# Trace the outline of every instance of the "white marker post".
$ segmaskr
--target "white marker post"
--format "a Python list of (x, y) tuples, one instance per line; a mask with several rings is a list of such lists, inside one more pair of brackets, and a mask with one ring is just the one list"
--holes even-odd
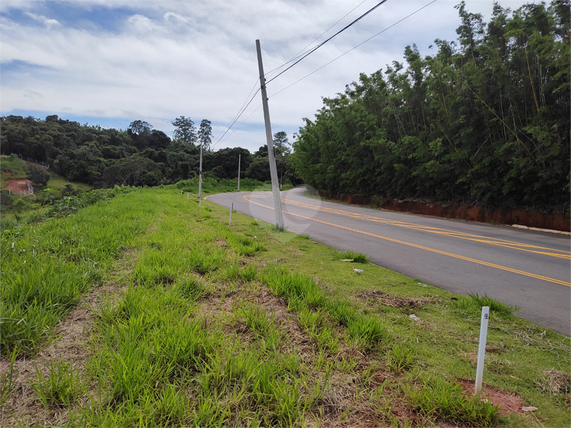
[(484, 364), (485, 352), (487, 337), (487, 333), (489, 317), (489, 307), (485, 306), (486, 307), (482, 307), (481, 320), (481, 324), (478, 355), (477, 366), (476, 378), (475, 385), (475, 393), (476, 395), (481, 391), (482, 385)]
[(233, 204), (232, 202), (231, 207), (229, 215), (229, 226), (231, 226), (232, 214), (233, 208)]

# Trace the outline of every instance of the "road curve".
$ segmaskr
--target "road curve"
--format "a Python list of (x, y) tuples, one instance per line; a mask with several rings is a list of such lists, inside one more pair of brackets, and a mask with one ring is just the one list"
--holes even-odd
[[(393, 212), (331, 202), (304, 195), (303, 187), (282, 193), (284, 220), (286, 230), (310, 236), (313, 240), (341, 250), (350, 250), (368, 255), (373, 263), (415, 278), (451, 292), (463, 294), (474, 293), (488, 296), (507, 304), (521, 307), (516, 315), (571, 337), (571, 254), (569, 237), (483, 224)], [(272, 192), (238, 192), (208, 196), (208, 200), (220, 205), (248, 215), (262, 221), (275, 224)]]

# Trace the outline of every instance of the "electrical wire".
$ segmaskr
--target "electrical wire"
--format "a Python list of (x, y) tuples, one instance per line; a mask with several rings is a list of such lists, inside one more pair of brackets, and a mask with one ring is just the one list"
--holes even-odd
[[(335, 58), (310, 73), (271, 95), (273, 96), (277, 95), (286, 90), (337, 60), (366, 43), (392, 28), (407, 19), (429, 6), (438, 0), (433, 0), (418, 9), (377, 33)], [(266, 85), (293, 67), (333, 38), (354, 24), (380, 6), (388, 0), (383, 0), (363, 14), (339, 31), (303, 55), (287, 68), (266, 82)], [(214, 146), (220, 143), (237, 121), (242, 116), (257, 94), (262, 89), (258, 89), (249, 100), (244, 102), (243, 106), (223, 134), (213, 145)], [(335, 23), (308, 45), (310, 45), (348, 15), (347, 14)], [(250, 116), (259, 109), (260, 105), (258, 107), (245, 119), (239, 124), (238, 128), (244, 124)], [(295, 55), (292, 59), (280, 66), (270, 72), (277, 70), (291, 62), (296, 58)], [(364, 3), (364, 1), (352, 10), (352, 11)], [(259, 77), (254, 84), (257, 85)], [(249, 91), (251, 95), (254, 88)]]
[(277, 95), (308, 77), (344, 56), (354, 50), (395, 26), (429, 6), (438, 0), (432, 0), (432, 1), (406, 16), (367, 39), (345, 52), (308, 74), (289, 85), (280, 90), (272, 95), (272, 97)]
[(363, 14), (346, 26), (330, 37), (313, 48), (292, 64), (288, 67), (266, 82), (266, 85), (280, 76), (296, 65), (308, 56), (317, 50), (328, 42), (335, 37), (346, 30), (377, 8), (389, 0), (383, 0)]
[[(235, 131), (236, 130), (240, 129), (248, 119), (262, 107), (262, 103), (260, 102), (256, 108), (241, 122), (237, 125), (234, 131), (233, 130), (231, 134), (228, 135), (232, 135)], [(221, 138), (217, 143), (221, 142), (222, 140)]]
[[(243, 109), (238, 113), (236, 117), (229, 126), (227, 126), (225, 131), (222, 135), (211, 147), (213, 147), (221, 142), (222, 140), (232, 128), (233, 126), (244, 113), (246, 109), (252, 102), (260, 90), (259, 88), (250, 99)], [(253, 112), (242, 122), (241, 122), (239, 126), (241, 126), (253, 113)], [(255, 112), (259, 107), (259, 106), (253, 111)]]
[(226, 126), (226, 130), (222, 135), (211, 147), (213, 147), (218, 144), (237, 121), (251, 103), (255, 97), (262, 88), (258, 88), (256, 92), (252, 96), (252, 92), (259, 82), (259, 77), (253, 86), (237, 114), (233, 118), (229, 125)]
[[(278, 77), (300, 62), (312, 53), (363, 18), (388, 0), (383, 0), (363, 14), (330, 37), (315, 47), (303, 54), (302, 53), (305, 49), (325, 34), (332, 28), (340, 22), (353, 11), (363, 4), (367, 0), (364, 0), (346, 14), (311, 42), (290, 60), (278, 67), (265, 74), (265, 76), (285, 66), (293, 61), (295, 61), (292, 65), (276, 75), (268, 81), (266, 81), (266, 84)], [(210, 147), (213, 147), (220, 143), (234, 125), (243, 114), (254, 98), (261, 89), (260, 87), (248, 101), (247, 101), (254, 88), (252, 88), (242, 107), (228, 126), (222, 136)], [(246, 118), (240, 125), (241, 126), (245, 122)], [(259, 77), (256, 81), (255, 86), (259, 80)], [(253, 113), (253, 112), (247, 117), (249, 118)]]
[(283, 64), (265, 73), (266, 77), (267, 77), (274, 72), (284, 67), (288, 64), (294, 61), (304, 54), (304, 51), (310, 46), (324, 35), (335, 26), (363, 4), (368, 0), (364, 0), (348, 12), (341, 18), (304, 47), (289, 60)]

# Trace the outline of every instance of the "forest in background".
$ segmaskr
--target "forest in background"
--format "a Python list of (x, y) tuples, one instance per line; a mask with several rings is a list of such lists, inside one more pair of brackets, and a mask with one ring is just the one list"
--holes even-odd
[[(150, 186), (174, 183), (197, 176), (199, 168), (199, 146), (203, 144), (203, 169), (206, 175), (219, 179), (236, 178), (238, 174), (238, 160), (241, 155), (240, 169), (242, 177), (263, 181), (270, 180), (267, 146), (263, 146), (253, 154), (244, 148), (227, 148), (214, 151), (210, 149), (212, 137), (210, 121), (203, 119), (198, 130), (190, 118), (182, 116), (172, 121), (175, 128), (172, 139), (163, 132), (152, 128), (150, 124), (141, 120), (132, 121), (127, 130), (108, 129), (98, 126), (82, 125), (77, 122), (61, 119), (56, 115), (47, 116), (45, 120), (11, 115), (0, 119), (0, 132), (1, 154), (6, 155), (16, 154), (28, 160), (48, 165), (50, 170), (72, 182), (86, 183), (97, 188), (117, 185)], [(278, 171), (284, 182), (294, 180), (293, 170), (288, 161), (290, 150), (287, 134), (281, 130), (274, 135)]]
[(305, 118), (294, 145), (293, 161), (297, 173), (306, 183), (330, 195), (352, 194), (368, 197), (423, 200), (431, 202), (476, 204), (491, 208), (529, 207), (559, 211), (569, 207), (570, 175), (570, 85), (569, 0), (555, 0), (548, 7), (544, 3), (527, 4), (512, 12), (495, 2), (489, 24), (484, 22), (481, 15), (469, 12), (464, 1), (456, 7), (461, 19), (457, 41), (434, 40), (434, 55), (421, 56), (415, 45), (406, 47), (403, 62), (394, 61), (391, 65), (370, 75), (363, 74), (334, 98), (324, 98), (322, 107), (312, 120)]

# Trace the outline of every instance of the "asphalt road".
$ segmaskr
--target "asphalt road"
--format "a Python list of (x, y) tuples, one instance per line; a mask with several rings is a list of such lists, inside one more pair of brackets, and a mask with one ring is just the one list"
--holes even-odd
[[(415, 278), (451, 292), (462, 294), (475, 293), (488, 296), (507, 304), (521, 306), (516, 315), (571, 337), (571, 256), (569, 236), (552, 234), (469, 222), (393, 212), (331, 202), (304, 195), (304, 188), (298, 188), (282, 193), (282, 205), (285, 227), (292, 232), (307, 235), (316, 241), (338, 249), (367, 254), (373, 263)], [(228, 208), (233, 204), (234, 210), (275, 225), (272, 192), (240, 192), (208, 196), (208, 200)]]

